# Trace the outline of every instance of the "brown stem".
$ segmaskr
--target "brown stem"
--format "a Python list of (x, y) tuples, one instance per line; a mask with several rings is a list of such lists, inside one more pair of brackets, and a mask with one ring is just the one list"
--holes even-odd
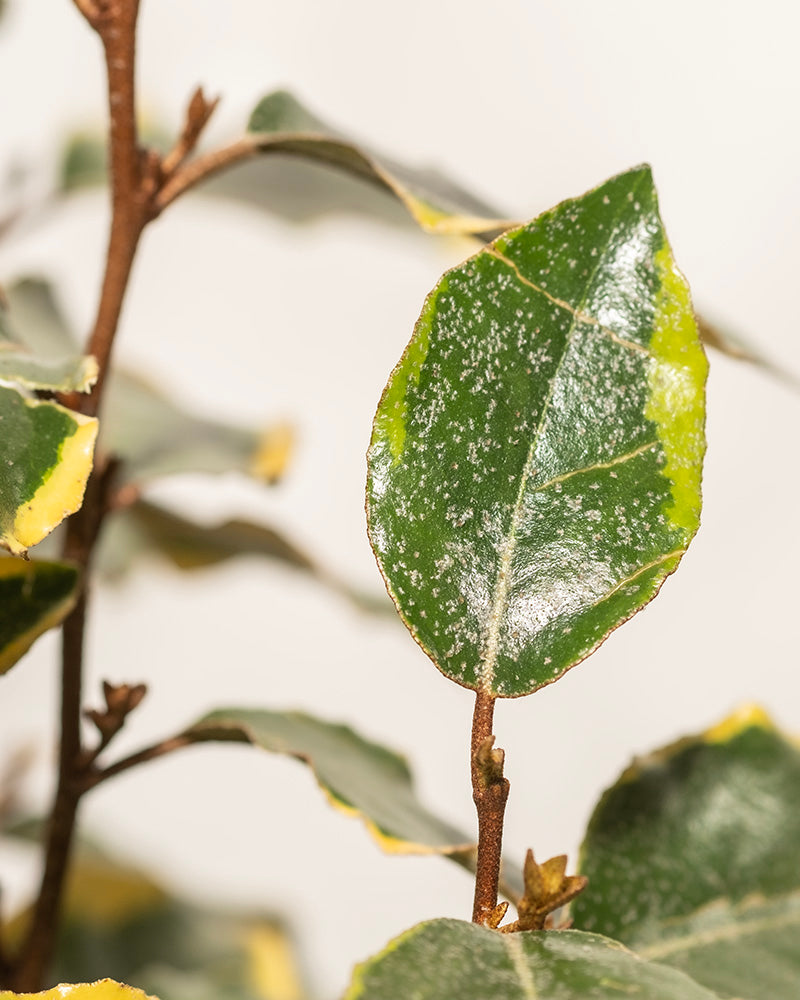
[[(96, 467), (88, 483), (83, 507), (68, 521), (64, 555), (82, 569), (81, 591), (75, 608), (64, 623), (62, 642), (62, 692), (58, 782), (46, 835), (44, 872), (31, 923), (10, 977), (17, 992), (33, 992), (41, 986), (54, 951), (64, 887), (79, 804), (83, 790), (84, 766), (81, 759), (81, 696), (85, 626), (88, 596), (87, 580), (92, 553), (105, 515), (112, 467)], [(105, 273), (98, 312), (87, 350), (98, 359), (100, 376), (91, 395), (76, 401), (83, 413), (97, 414), (113, 343), (136, 249), (144, 226), (153, 217), (152, 200), (157, 182), (154, 158), (140, 155), (135, 110), (135, 39), (139, 0), (75, 0), (77, 6), (101, 37), (105, 53), (108, 83), (112, 218)]]
[(155, 210), (160, 212), (189, 189), (230, 167), (255, 156), (259, 151), (258, 147), (247, 137), (229, 145), (200, 156), (181, 167), (164, 183), (154, 200)]
[(33, 992), (39, 988), (53, 953), (64, 886), (82, 788), (81, 711), (85, 626), (88, 597), (88, 574), (93, 550), (103, 522), (115, 467), (110, 464), (96, 469), (88, 484), (83, 506), (68, 522), (63, 555), (82, 568), (81, 590), (75, 607), (64, 623), (62, 633), (61, 706), (60, 721), (59, 770), (55, 796), (48, 823), (45, 844), (45, 866), (30, 926), (15, 964), (14, 987), (18, 992)]
[(474, 901), (472, 919), (477, 924), (488, 924), (491, 916), (496, 909), (501, 860), (504, 813), (510, 785), (503, 775), (504, 752), (494, 747), (493, 720), (495, 698), (487, 691), (477, 690), (473, 719), (471, 746), (471, 769), (473, 793), (478, 819), (478, 844)]
[(99, 409), (115, 336), (137, 246), (144, 227), (154, 216), (152, 202), (160, 180), (157, 158), (140, 150), (137, 127), (135, 89), (136, 25), (140, 0), (97, 0), (95, 15), (86, 14), (85, 3), (77, 4), (100, 36), (104, 48), (108, 85), (110, 162), (112, 205), (112, 220), (102, 289), (96, 317), (86, 350), (97, 358), (100, 374), (92, 393), (72, 402), (85, 413), (95, 415)]
[(83, 788), (87, 791), (115, 776), (140, 764), (148, 762), (194, 744), (202, 741), (203, 737), (194, 734), (182, 733), (155, 744), (118, 761), (101, 770), (96, 770), (86, 777)]

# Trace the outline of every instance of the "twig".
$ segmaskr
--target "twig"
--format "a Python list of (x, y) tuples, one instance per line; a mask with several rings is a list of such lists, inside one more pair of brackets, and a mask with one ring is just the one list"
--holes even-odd
[(259, 147), (248, 138), (243, 138), (229, 145), (200, 156), (186, 164), (168, 178), (154, 199), (154, 207), (159, 213), (188, 190), (228, 168), (253, 157), (259, 153)]
[(74, 4), (89, 23), (95, 28), (101, 16), (101, 11), (97, 3), (92, 0), (74, 0)]
[(493, 719), (495, 698), (487, 691), (477, 690), (473, 720), (471, 746), (471, 770), (473, 793), (478, 819), (478, 844), (474, 901), (472, 921), (479, 924), (491, 925), (496, 911), (502, 849), (502, 838), (505, 807), (509, 791), (509, 783), (503, 775), (504, 751), (494, 748)]
[(83, 715), (95, 724), (100, 737), (94, 748), (85, 750), (81, 758), (81, 766), (83, 771), (92, 771), (96, 761), (123, 728), (129, 716), (141, 703), (147, 692), (147, 686), (141, 683), (135, 685), (123, 684), (115, 685), (108, 681), (103, 681), (103, 689), (106, 705), (104, 709), (85, 709)]
[(190, 155), (194, 150), (201, 135), (212, 115), (219, 103), (219, 97), (210, 101), (205, 98), (202, 87), (198, 87), (193, 94), (188, 105), (183, 130), (172, 150), (166, 154), (161, 163), (162, 178), (170, 178)]
[(86, 0), (74, 0), (99, 35), (104, 47), (108, 84), (110, 158), (112, 205), (112, 220), (102, 289), (95, 322), (85, 352), (94, 355), (99, 364), (99, 376), (91, 394), (79, 400), (79, 407), (84, 413), (95, 415), (99, 409), (115, 336), (135, 254), (142, 231), (153, 216), (152, 199), (158, 185), (158, 165), (156, 157), (145, 154), (139, 147), (135, 95), (135, 63), (136, 27), (140, 0), (122, 0), (91, 4)]
[(107, 780), (140, 764), (148, 762), (194, 744), (213, 737), (187, 731), (154, 744), (116, 762), (101, 770), (96, 770), (86, 776), (83, 785), (83, 790), (88, 791)]
[(80, 566), (83, 572), (76, 606), (64, 623), (62, 633), (61, 705), (58, 783), (46, 833), (44, 870), (30, 926), (15, 966), (14, 987), (19, 992), (31, 992), (37, 990), (53, 953), (64, 882), (68, 866), (78, 808), (83, 790), (81, 786), (81, 712), (85, 625), (88, 596), (87, 582), (92, 553), (108, 506), (107, 499), (115, 467), (111, 464), (96, 470), (88, 484), (83, 507), (67, 523), (64, 557)]
[[(83, 766), (81, 758), (81, 699), (84, 637), (88, 595), (88, 573), (95, 544), (107, 509), (113, 466), (96, 467), (87, 485), (84, 506), (68, 521), (64, 555), (80, 567), (82, 575), (77, 605), (63, 625), (61, 682), (62, 688), (58, 783), (46, 835), (44, 872), (31, 923), (11, 976), (17, 992), (33, 992), (39, 988), (54, 952), (61, 901), (82, 789)], [(105, 273), (95, 324), (86, 350), (97, 358), (100, 375), (92, 393), (80, 401), (80, 409), (90, 415), (98, 412), (114, 339), (135, 253), (143, 228), (152, 216), (152, 199), (155, 189), (154, 158), (140, 155), (135, 108), (135, 40), (139, 0), (74, 0), (75, 4), (98, 33), (104, 46), (108, 83), (110, 154), (112, 190), (112, 219)]]

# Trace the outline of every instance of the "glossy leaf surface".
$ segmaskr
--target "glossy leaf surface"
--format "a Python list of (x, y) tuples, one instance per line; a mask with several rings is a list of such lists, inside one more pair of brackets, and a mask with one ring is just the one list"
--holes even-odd
[(359, 816), (382, 848), (393, 853), (432, 853), (453, 854), (470, 851), (473, 842), (468, 837), (427, 810), (415, 796), (410, 768), (402, 757), (382, 746), (366, 740), (347, 726), (330, 723), (299, 712), (276, 712), (265, 710), (226, 709), (209, 714), (186, 732), (189, 737), (198, 741), (216, 740), (251, 744), (262, 749), (295, 757), (311, 768), (320, 786), (332, 804), (347, 814)]
[(86, 483), (91, 469), (98, 422), (53, 403), (29, 399), (13, 388), (0, 387), (0, 424), (3, 430), (0, 467), (0, 545), (15, 555), (21, 555), (51, 532), (63, 519), (81, 506)]
[[(571, 906), (577, 927), (616, 936), (641, 953), (690, 970), (700, 981), (729, 995), (742, 995), (754, 1000), (783, 1000), (795, 996), (800, 977), (800, 773), (800, 749), (777, 732), (761, 711), (745, 710), (701, 736), (687, 739), (634, 763), (603, 796), (591, 820), (583, 848), (581, 869), (589, 878), (589, 890)], [(751, 975), (741, 979), (747, 966)]]
[(276, 91), (263, 98), (251, 115), (247, 131), (248, 137), (262, 153), (283, 152), (335, 167), (383, 188), (398, 198), (422, 228), (437, 233), (497, 233), (512, 223), (470, 194), (435, 171), (410, 169), (374, 153), (344, 136), (319, 119), (287, 91)]
[(412, 340), (391, 377), (377, 410), (368, 460), (367, 510), (371, 541), (388, 588), (413, 635), (443, 673), (463, 685), (507, 697), (523, 695), (553, 681), (597, 647), (610, 632), (649, 601), (676, 566), (698, 526), (704, 435), (704, 387), (707, 365), (699, 343), (686, 283), (676, 268), (661, 223), (649, 168), (639, 167), (509, 233), (443, 277), (426, 302)]
[(76, 596), (78, 573), (74, 567), (64, 564), (7, 558), (0, 558), (0, 674), (4, 673), (20, 659), (40, 635), (59, 624), (73, 607)]
[(443, 919), (419, 924), (392, 941), (382, 953), (357, 967), (345, 1000), (493, 1000), (589, 1000), (619, 1000), (635, 995), (645, 1000), (714, 1000), (714, 995), (679, 972), (641, 959), (610, 939), (573, 931), (539, 931), (504, 934), (460, 921)]
[(138, 989), (124, 985), (109, 979), (104, 979), (94, 983), (70, 984), (63, 984), (48, 990), (37, 993), (18, 994), (8, 991), (0, 991), (0, 1000), (17, 1000), (22, 997), (26, 1000), (150, 1000), (144, 992)]

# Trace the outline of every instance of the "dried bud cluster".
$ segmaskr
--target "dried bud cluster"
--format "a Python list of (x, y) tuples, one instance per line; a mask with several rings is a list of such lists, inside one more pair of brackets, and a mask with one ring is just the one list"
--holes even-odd
[(126, 684), (114, 685), (107, 681), (103, 681), (103, 689), (106, 705), (106, 710), (87, 709), (83, 714), (93, 722), (99, 731), (105, 743), (123, 727), (127, 715), (131, 712), (141, 703), (147, 692), (147, 687), (143, 684), (130, 685)]

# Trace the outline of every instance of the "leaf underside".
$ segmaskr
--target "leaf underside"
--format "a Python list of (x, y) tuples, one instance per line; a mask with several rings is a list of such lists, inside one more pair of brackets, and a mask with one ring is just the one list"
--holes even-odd
[(285, 153), (334, 167), (384, 189), (398, 199), (422, 228), (434, 233), (496, 235), (513, 223), (479, 199), (436, 171), (410, 168), (375, 153), (338, 132), (322, 121), (307, 109), (290, 93), (280, 90), (265, 96), (252, 113), (247, 130), (248, 136), (261, 153)]
[(268, 526), (244, 520), (230, 520), (209, 525), (191, 519), (154, 503), (141, 500), (128, 507), (115, 512), (107, 524), (98, 555), (98, 569), (108, 579), (119, 580), (130, 570), (138, 557), (153, 552), (165, 557), (179, 570), (190, 571), (214, 566), (235, 558), (254, 557), (283, 565), (310, 578), (351, 602), (361, 612), (395, 617), (394, 608), (383, 593), (374, 594), (351, 587), (336, 575), (321, 567), (286, 535)]
[(109, 387), (109, 399), (103, 425), (103, 442), (106, 448), (123, 458), (122, 474), (125, 479), (140, 483), (168, 475), (192, 472), (215, 474), (236, 471), (271, 484), (278, 482), (283, 476), (292, 451), (293, 434), (285, 424), (259, 431), (201, 417), (183, 410), (170, 399), (169, 394), (137, 375), (122, 370), (113, 373)]
[(591, 819), (582, 851), (581, 871), (589, 877), (589, 890), (571, 905), (577, 927), (617, 937), (641, 954), (689, 971), (697, 980), (727, 996), (746, 997), (750, 1000), (789, 1000), (796, 997), (800, 974), (800, 765), (800, 749), (780, 734), (761, 711), (749, 708), (702, 735), (690, 738), (635, 762), (603, 796)]
[(347, 726), (327, 722), (299, 712), (279, 712), (264, 710), (225, 709), (210, 713), (187, 731), (189, 738), (245, 743), (270, 751), (294, 757), (309, 766), (332, 805), (350, 815), (359, 815), (383, 850), (394, 853), (462, 854), (470, 852), (473, 845), (469, 837), (431, 813), (420, 803), (413, 790), (411, 773), (405, 760), (397, 754), (360, 736)]
[(610, 632), (648, 602), (676, 566), (698, 526), (704, 435), (704, 387), (707, 365), (698, 337), (686, 283), (676, 268), (661, 223), (649, 168), (640, 168), (616, 177), (577, 200), (565, 202), (523, 228), (510, 232), (443, 277), (426, 302), (412, 340), (391, 377), (377, 410), (368, 460), (367, 511), (371, 541), (389, 591), (409, 629), (440, 670), (458, 683), (506, 698), (526, 694), (553, 681), (595, 649)]
[(17, 331), (25, 329), (25, 310), (20, 317), (15, 309), (13, 315), (0, 296), (0, 379), (33, 390), (45, 390), (55, 392), (88, 391), (96, 380), (98, 372), (97, 362), (93, 357), (76, 356), (67, 344), (53, 352), (47, 351), (41, 356), (38, 351), (32, 351)]
[(642, 960), (613, 941), (594, 935), (571, 931), (538, 931), (504, 934), (460, 921), (444, 919), (419, 924), (392, 941), (383, 952), (357, 967), (345, 1000), (480, 1000), (501, 997), (505, 1000), (587, 1000), (618, 1000), (629, 995), (653, 1000), (716, 1000), (714, 995), (677, 971)]

